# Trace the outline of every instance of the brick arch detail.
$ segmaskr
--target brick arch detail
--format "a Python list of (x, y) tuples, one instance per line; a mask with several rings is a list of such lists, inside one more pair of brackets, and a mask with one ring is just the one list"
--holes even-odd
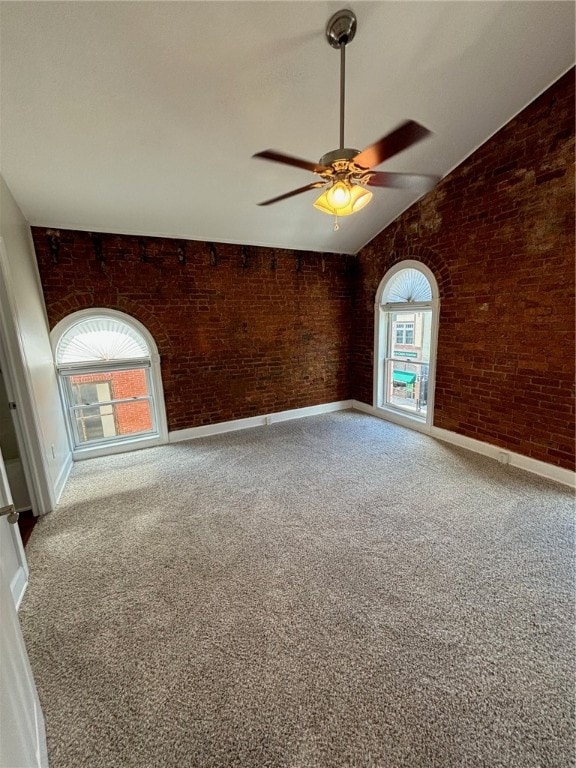
[(116, 306), (111, 308), (117, 309), (131, 316), (140, 321), (154, 338), (160, 354), (164, 351), (168, 350), (170, 346), (169, 338), (165, 328), (156, 315), (151, 312), (148, 308), (142, 305), (123, 297), (121, 297)]
[(442, 256), (436, 251), (425, 246), (419, 245), (409, 245), (406, 247), (394, 248), (389, 262), (385, 271), (400, 262), (405, 260), (412, 259), (420, 262), (429, 268), (433, 273), (437, 281), (440, 299), (441, 301), (452, 296), (452, 286), (450, 272), (446, 263)]
[[(132, 317), (142, 323), (153, 337), (160, 354), (165, 350), (169, 349), (169, 337), (164, 327), (155, 315), (142, 305), (125, 298), (121, 297), (116, 301), (97, 302), (103, 308), (120, 311)], [(51, 305), (49, 317), (51, 330), (59, 322), (74, 312), (81, 310), (92, 309), (96, 308), (93, 294), (79, 294), (75, 293), (66, 295)]]

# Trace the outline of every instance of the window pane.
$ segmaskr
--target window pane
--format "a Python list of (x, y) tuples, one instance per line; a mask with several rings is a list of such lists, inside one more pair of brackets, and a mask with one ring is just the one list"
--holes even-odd
[(117, 370), (67, 375), (72, 418), (75, 422), (79, 445), (95, 441), (117, 440), (127, 436), (150, 433), (155, 431), (149, 387), (148, 367), (133, 369)]
[(152, 430), (152, 418), (149, 400), (141, 400), (130, 403), (119, 403), (114, 406), (118, 434), (125, 435), (149, 432)]
[(430, 344), (431, 310), (404, 311), (391, 313), (393, 326), (392, 349), (388, 351), (388, 355), (412, 359), (428, 363), (430, 358)]
[[(104, 374), (100, 376), (79, 376), (71, 377), (72, 392), (74, 405), (90, 405), (101, 402), (106, 402), (112, 399), (110, 381), (110, 374)], [(92, 381), (81, 381), (88, 378), (92, 379)]]
[(72, 401), (74, 405), (92, 404), (133, 397), (147, 397), (149, 394), (146, 368), (133, 369), (74, 375), (69, 376), (72, 393)]
[(383, 399), (385, 404), (409, 411), (424, 418), (426, 414), (428, 398), (428, 379), (431, 338), (431, 310), (422, 309), (420, 310), (404, 310), (388, 313), (389, 320), (392, 324), (392, 333), (388, 341), (384, 371)]
[(73, 411), (80, 443), (85, 443), (94, 440), (100, 440), (104, 438), (114, 437), (117, 433), (112, 406), (99, 406), (94, 407), (77, 409)]
[(428, 392), (428, 365), (422, 363), (397, 361), (388, 359), (385, 363), (386, 402), (399, 408), (408, 410), (418, 414), (425, 415), (426, 411)]
[(151, 432), (153, 428), (150, 401), (146, 399), (132, 402), (112, 404), (73, 409), (73, 413), (76, 423), (80, 443)]

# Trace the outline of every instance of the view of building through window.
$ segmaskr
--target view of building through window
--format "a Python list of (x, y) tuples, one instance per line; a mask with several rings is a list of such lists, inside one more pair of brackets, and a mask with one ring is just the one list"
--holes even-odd
[(414, 345), (414, 321), (410, 322), (395, 322), (395, 332), (396, 344)]
[(428, 395), (428, 377), (430, 360), (431, 310), (391, 312), (391, 337), (393, 341), (387, 365), (386, 400), (393, 405), (425, 415)]
[(79, 443), (84, 443), (105, 438), (141, 434), (152, 431), (153, 427), (146, 373), (145, 369), (122, 370), (69, 376), (68, 386), (71, 390), (71, 400)]

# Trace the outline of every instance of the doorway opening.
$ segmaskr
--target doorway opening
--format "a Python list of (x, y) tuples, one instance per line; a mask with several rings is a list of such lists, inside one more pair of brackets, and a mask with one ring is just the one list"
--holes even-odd
[(24, 547), (37, 520), (35, 510), (34, 497), (30, 480), (30, 467), (23, 437), (21, 424), (16, 406), (16, 398), (14, 394), (14, 383), (7, 364), (7, 358), (3, 340), (0, 335), (0, 452), (1, 460), (0, 472), (4, 471), (12, 502), (18, 514), (18, 526)]
[(387, 272), (378, 289), (375, 307), (375, 337), (374, 406), (397, 420), (428, 425), (433, 424), (433, 400), (439, 301), (437, 284), (432, 272), (420, 262), (410, 260), (401, 262)]

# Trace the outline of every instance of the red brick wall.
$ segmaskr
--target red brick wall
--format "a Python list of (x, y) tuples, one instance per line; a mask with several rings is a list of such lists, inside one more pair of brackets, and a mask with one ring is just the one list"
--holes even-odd
[(207, 243), (110, 235), (92, 240), (88, 233), (60, 230), (57, 253), (50, 248), (50, 230), (32, 228), (50, 326), (77, 309), (105, 307), (123, 311), (141, 321), (155, 338), (160, 354), (169, 430), (179, 429), (344, 399), (349, 393), (349, 360), (351, 328), (351, 288), (348, 274), (350, 259), (344, 256), (305, 253), (217, 244), (213, 252)]
[(355, 283), (352, 397), (372, 403), (373, 307), (376, 290), (386, 271), (397, 262), (408, 258), (420, 260), (432, 269), (440, 284), (441, 304), (434, 425), (562, 467), (574, 468), (574, 72), (570, 72), (486, 143), (425, 198), (402, 215), (359, 254)]

